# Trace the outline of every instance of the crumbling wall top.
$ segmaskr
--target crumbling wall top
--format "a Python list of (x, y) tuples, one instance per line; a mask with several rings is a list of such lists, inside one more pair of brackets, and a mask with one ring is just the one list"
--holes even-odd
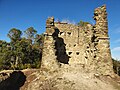
[(99, 7), (94, 10), (94, 18), (93, 16), (94, 20), (99, 20), (100, 21), (102, 19), (99, 19), (103, 17), (105, 19), (107, 17), (106, 6), (107, 5), (102, 5), (104, 6)]
[(46, 21), (46, 28), (51, 28), (49, 27), (54, 26), (54, 17), (49, 17)]

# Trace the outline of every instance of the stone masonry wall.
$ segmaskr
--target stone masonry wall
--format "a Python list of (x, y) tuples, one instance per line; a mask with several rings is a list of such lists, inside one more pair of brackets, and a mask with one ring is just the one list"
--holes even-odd
[[(83, 37), (81, 33), (80, 32), (80, 28), (78, 26), (70, 24), (60, 23), (55, 23), (55, 28), (56, 26), (59, 30), (59, 35), (57, 36), (64, 39), (65, 46), (66, 48), (66, 52), (69, 57), (69, 62), (67, 62), (71, 65), (72, 64), (84, 64), (84, 56), (83, 58), (84, 53), (83, 48), (84, 50), (83, 46), (83, 42), (82, 38), (83, 40), (82, 36)], [(81, 59), (81, 60), (78, 59), (82, 58)]]
[(71, 24), (64, 23), (58, 22), (54, 22), (54, 18), (52, 17), (47, 19), (46, 24), (46, 28), (44, 44), (43, 50), (42, 63), (42, 67), (49, 69), (54, 69), (54, 70), (59, 68), (61, 63), (70, 65), (70, 67), (75, 66), (73, 65), (77, 65), (79, 66), (74, 68), (78, 68), (82, 65), (85, 69), (91, 72), (92, 71), (93, 71), (99, 74), (106, 75), (111, 75), (113, 72), (112, 65), (113, 67), (112, 62), (111, 55), (109, 43), (108, 28), (107, 15), (106, 11), (106, 7), (104, 4), (104, 6), (96, 8), (94, 12), (94, 19), (96, 22), (96, 24), (94, 26), (90, 24), (86, 24), (84, 27)]
[(96, 44), (95, 48), (97, 49), (97, 55), (96, 62), (97, 60), (96, 66), (97, 64), (97, 70), (99, 73), (106, 74), (113, 74), (113, 68), (111, 55), (110, 48), (109, 40), (108, 31), (108, 24), (107, 17), (106, 6), (104, 5), (101, 7), (99, 7), (95, 9), (94, 14), (94, 19), (96, 22), (95, 26), (94, 24), (94, 29), (95, 33), (94, 34), (96, 38), (95, 42)]
[(44, 43), (43, 50), (42, 59), (41, 68), (44, 68), (48, 70), (53, 70), (53, 71), (57, 69), (58, 69), (59, 65), (56, 59), (55, 50), (55, 41), (52, 35), (55, 31), (54, 27), (55, 29), (54, 24), (54, 18), (52, 17), (53, 18), (48, 18), (48, 20), (46, 22), (46, 29)]

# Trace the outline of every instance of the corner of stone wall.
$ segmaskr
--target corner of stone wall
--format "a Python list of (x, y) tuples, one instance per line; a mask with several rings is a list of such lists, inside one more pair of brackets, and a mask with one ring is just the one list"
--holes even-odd
[(96, 71), (101, 74), (104, 75), (111, 75), (115, 74), (113, 72), (113, 67), (111, 54), (109, 41), (108, 28), (108, 22), (107, 18), (106, 5), (103, 5), (103, 6), (96, 8), (94, 12), (94, 21), (95, 19), (96, 23), (94, 26), (95, 44), (96, 44), (95, 47), (97, 50), (97, 54), (96, 61), (97, 59), (96, 66)]
[(59, 68), (59, 64), (57, 60), (56, 61), (55, 51), (54, 47), (55, 49), (55, 41), (53, 37), (53, 33), (55, 32), (54, 19), (55, 18), (51, 17), (47, 19), (46, 22), (46, 31), (44, 35), (45, 35), (44, 42), (43, 50), (42, 57), (41, 68), (48, 69), (46, 70), (52, 71), (57, 70)]

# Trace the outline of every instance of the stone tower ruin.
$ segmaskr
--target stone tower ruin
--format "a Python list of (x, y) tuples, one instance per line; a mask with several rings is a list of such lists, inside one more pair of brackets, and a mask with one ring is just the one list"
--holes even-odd
[(113, 72), (112, 61), (109, 43), (108, 28), (107, 14), (105, 5), (102, 6), (97, 8), (96, 8), (94, 12), (94, 19), (96, 22), (95, 26), (88, 23), (86, 25), (82, 26), (75, 25), (66, 23), (58, 22), (54, 22), (54, 18), (52, 17), (48, 18), (46, 22), (46, 28), (44, 44), (43, 50), (42, 61), (42, 66), (40, 66), (49, 70), (55, 70), (59, 68), (60, 68), (61, 63), (66, 64), (67, 64), (71, 67), (73, 67), (78, 68), (82, 66), (83, 67), (87, 70), (89, 71), (93, 71), (99, 74), (106, 75), (112, 74)]

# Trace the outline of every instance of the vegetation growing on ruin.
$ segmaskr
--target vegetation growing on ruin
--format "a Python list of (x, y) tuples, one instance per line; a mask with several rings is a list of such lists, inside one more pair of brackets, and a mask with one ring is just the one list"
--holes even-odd
[(85, 22), (81, 20), (80, 21), (78, 24), (79, 26), (83, 27), (87, 25), (87, 24), (91, 24), (89, 22)]

